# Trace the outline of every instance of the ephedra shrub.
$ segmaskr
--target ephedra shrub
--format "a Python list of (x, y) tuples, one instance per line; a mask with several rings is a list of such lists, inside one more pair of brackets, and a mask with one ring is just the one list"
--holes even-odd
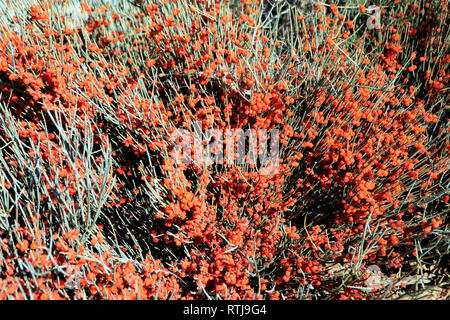
[[(96, 2), (30, 0), (3, 5), (0, 38), (0, 298), (4, 299), (349, 299), (385, 298), (439, 283), (443, 297), (448, 290), (445, 263), (449, 253), (449, 136), (448, 103), (449, 62), (448, 1), (385, 1), (379, 7), (381, 25), (368, 29), (369, 3), (323, 3), (291, 1), (159, 1), (147, 0), (113, 1), (106, 7)], [(178, 162), (172, 155), (179, 141), (170, 138), (181, 129), (188, 130), (198, 123), (202, 130), (279, 130), (278, 171), (262, 172), (255, 163)], [(420, 286), (406, 287), (405, 277), (424, 273), (424, 265), (435, 274)], [(367, 278), (374, 265), (383, 272), (384, 278), (374, 285)]]

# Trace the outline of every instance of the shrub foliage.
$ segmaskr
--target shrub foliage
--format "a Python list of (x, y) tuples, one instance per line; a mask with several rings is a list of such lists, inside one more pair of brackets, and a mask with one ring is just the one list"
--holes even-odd
[[(380, 25), (369, 29), (367, 21), (374, 12), (362, 1), (316, 1), (200, 0), (157, 0), (112, 1), (107, 7), (98, 1), (30, 0), (3, 4), (0, 29), (0, 299), (374, 299), (424, 289), (424, 281), (409, 290), (403, 280), (434, 267), (434, 284), (439, 284), (445, 297), (449, 287), (446, 275), (450, 244), (449, 211), (449, 59), (448, 0), (380, 2)], [(189, 128), (198, 121), (204, 129), (280, 130), (279, 172), (265, 175), (256, 164), (177, 163), (171, 155), (177, 141), (169, 138), (180, 128)], [(376, 264), (387, 278), (378, 285), (370, 286), (368, 270)]]

